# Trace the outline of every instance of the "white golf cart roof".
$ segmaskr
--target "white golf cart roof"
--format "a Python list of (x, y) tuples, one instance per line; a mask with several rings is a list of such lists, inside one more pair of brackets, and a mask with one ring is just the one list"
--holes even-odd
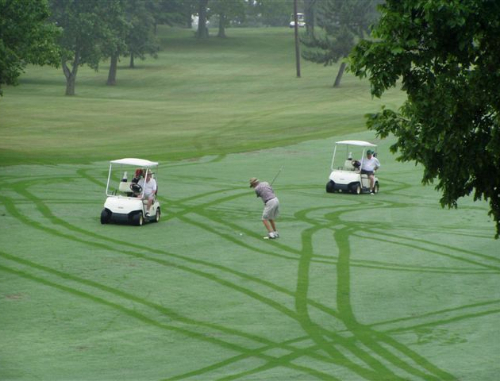
[(125, 159), (114, 160), (109, 163), (114, 164), (116, 164), (129, 165), (141, 167), (145, 168), (158, 166), (158, 162), (154, 162), (147, 160), (135, 158), (123, 158)]
[(376, 145), (365, 141), (351, 140), (347, 140), (343, 141), (337, 141), (336, 144), (350, 145), (361, 146), (372, 147), (376, 147)]

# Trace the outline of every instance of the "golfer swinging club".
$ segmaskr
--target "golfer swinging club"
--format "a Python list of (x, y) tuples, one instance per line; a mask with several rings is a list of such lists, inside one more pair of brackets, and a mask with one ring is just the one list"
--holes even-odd
[(274, 192), (270, 184), (266, 182), (261, 182), (256, 178), (250, 178), (250, 187), (255, 189), (256, 195), (262, 199), (265, 205), (264, 210), (262, 216), (262, 220), (269, 234), (264, 239), (275, 239), (280, 237), (276, 229), (275, 220), (279, 214), (279, 201)]

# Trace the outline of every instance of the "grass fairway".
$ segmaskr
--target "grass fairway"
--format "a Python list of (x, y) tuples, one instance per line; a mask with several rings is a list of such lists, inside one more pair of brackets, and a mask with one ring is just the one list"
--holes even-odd
[[(189, 30), (162, 29), (163, 51), (158, 60), (138, 61), (137, 69), (128, 69), (126, 58), (118, 70), (117, 87), (106, 86), (108, 66), (105, 62), (98, 73), (84, 67), (78, 73), (75, 97), (64, 97), (65, 83), (61, 69), (29, 68), (21, 80), (21, 86), (7, 88), (0, 104), (2, 115), (0, 134), (0, 165), (14, 164), (18, 161), (36, 163), (87, 163), (119, 157), (148, 157), (162, 162), (211, 155), (221, 155), (296, 143), (364, 129), (363, 114), (377, 109), (380, 101), (371, 101), (368, 84), (346, 74), (341, 89), (331, 89), (337, 68), (325, 68), (320, 65), (303, 62), (302, 78), (296, 78), (293, 39), (293, 32), (285, 28), (253, 29), (230, 29), (228, 40), (213, 38), (203, 44), (197, 41)], [(401, 102), (401, 93), (394, 91), (385, 100), (390, 104)]]
[[(211, 40), (212, 50), (200, 45), (183, 31), (165, 31), (165, 52), (158, 61), (145, 61), (139, 70), (119, 71), (120, 87), (105, 88), (105, 74), (82, 71), (75, 98), (64, 98), (59, 71), (30, 68), (19, 88), (8, 88), (0, 102), (1, 155), (0, 252), (0, 380), (284, 380), (450, 380), (473, 381), (497, 380), (499, 371), (500, 258), (486, 204), (463, 199), (458, 210), (440, 209), (436, 191), (420, 185), (421, 168), (397, 162), (389, 152), (390, 139), (379, 141), (362, 126), (362, 113), (376, 109), (363, 83), (347, 76), (341, 93), (328, 88), (332, 78), (323, 67), (305, 65), (303, 78), (298, 80), (272, 63), (286, 64), (293, 74), (293, 64), (285, 59), (288, 31), (271, 30), (272, 39), (260, 30), (230, 30), (228, 41)], [(161, 160), (158, 178), (163, 214), (161, 222), (140, 227), (99, 223), (109, 160), (129, 156)], [(342, 139), (370, 140), (379, 144), (381, 192), (375, 196), (324, 193), (334, 141)], [(263, 241), (262, 203), (248, 186), (250, 176), (270, 181), (281, 166), (285, 166), (274, 186), (283, 208), (278, 224), (280, 240)], [(182, 73), (191, 78), (204, 74), (204, 79), (187, 85)], [(224, 53), (233, 64), (222, 67)], [(231, 75), (230, 69), (255, 78)], [(388, 102), (402, 101), (394, 92)]]

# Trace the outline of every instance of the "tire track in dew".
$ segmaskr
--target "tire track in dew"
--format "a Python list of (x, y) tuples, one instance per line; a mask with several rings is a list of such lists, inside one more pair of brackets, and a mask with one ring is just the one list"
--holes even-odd
[[(229, 365), (235, 362), (255, 357), (268, 362), (269, 366), (288, 366), (293, 369), (316, 376), (321, 379), (332, 379), (327, 375), (307, 367), (291, 364), (287, 365), (277, 361), (273, 356), (265, 354), (268, 350), (279, 348), (294, 352), (287, 356), (293, 358), (310, 355), (308, 348), (296, 348), (290, 345), (298, 339), (280, 344), (252, 335), (229, 329), (212, 324), (197, 321), (188, 318), (180, 317), (175, 312), (173, 317), (172, 312), (163, 306), (149, 302), (135, 296), (90, 280), (81, 278), (26, 260), (21, 259), (13, 255), (0, 251), (0, 257), (25, 266), (32, 270), (40, 270), (48, 274), (57, 276), (65, 280), (70, 280), (80, 285), (89, 286), (140, 304), (146, 305), (174, 319), (190, 325), (195, 324), (212, 328), (216, 327), (220, 331), (228, 334), (241, 336), (266, 344), (262, 347), (251, 349), (217, 338), (212, 335), (198, 332), (185, 328), (163, 323), (140, 312), (135, 308), (127, 308), (118, 303), (97, 296), (93, 293), (87, 292), (34, 275), (22, 270), (0, 264), (0, 270), (70, 294), (116, 310), (130, 317), (163, 330), (175, 332), (237, 352), (241, 354), (205, 368), (201, 371), (191, 372), (185, 375), (168, 378), (169, 380), (180, 379), (197, 375)], [(320, 360), (327, 360), (324, 356), (313, 354), (313, 358)]]
[[(238, 194), (237, 197), (239, 197)], [(340, 339), (340, 338), (339, 337), (339, 339)]]
[[(42, 224), (31, 220), (27, 217), (23, 215), (13, 208), (14, 204), (11, 200), (5, 200), (10, 213), (23, 222), (31, 226), (42, 230), (50, 234), (73, 240), (81, 243), (90, 244), (91, 246), (98, 247), (102, 249), (112, 250), (113, 248), (106, 245), (91, 242), (63, 233), (59, 232), (54, 229), (43, 226)], [(65, 224), (63, 221), (52, 215), (49, 209), (38, 199), (29, 193), (25, 188), (22, 193), (24, 192), (26, 196), (31, 197), (33, 201), (46, 217), (53, 223), (57, 225), (65, 225), (70, 228), (69, 224)], [(269, 305), (273, 308), (280, 310), (287, 315), (294, 318), (292, 311), (284, 310), (278, 305), (274, 305), (275, 303), (264, 299), (263, 302)], [(123, 253), (144, 259), (148, 259), (143, 255), (130, 252), (125, 252)], [(155, 261), (164, 265), (172, 265), (172, 264), (164, 261)], [(275, 347), (280, 347), (280, 345), (272, 342), (271, 341), (270, 346)], [(252, 339), (262, 343), (262, 338), (256, 338), (252, 337)], [(234, 284), (227, 284), (232, 289), (239, 288), (241, 287), (234, 287)], [(85, 232), (81, 229), (73, 227), (72, 229)], [(286, 349), (296, 351), (296, 348), (292, 347)], [(287, 364), (280, 363), (280, 366), (287, 366)], [(193, 269), (185, 269), (188, 271), (193, 272)], [(261, 351), (267, 350), (269, 348), (263, 348)], [(169, 313), (165, 310), (162, 310), (163, 313)], [(226, 286), (226, 281), (221, 283)], [(255, 299), (261, 299), (258, 295)], [(245, 290), (243, 289), (239, 291), (245, 292)], [(320, 355), (318, 358), (323, 360)], [(220, 327), (216, 327), (217, 329), (221, 329)], [(207, 274), (200, 274), (203, 276)], [(178, 268), (180, 267), (174, 264)], [(209, 278), (213, 278), (211, 275)], [(194, 323), (198, 325), (198, 322)], [(308, 355), (311, 356), (310, 352)]]
[(266, 112), (261, 111), (259, 114), (252, 117), (247, 116), (243, 121), (241, 118), (235, 119), (225, 123), (225, 125), (215, 129), (208, 129), (201, 132), (194, 137), (192, 142), (194, 147), (199, 151), (207, 151), (202, 147), (207, 146), (212, 152), (224, 152), (217, 155), (214, 161), (222, 161), (227, 155), (227, 150), (222, 148), (219, 142), (224, 134), (231, 131), (242, 130), (253, 121), (261, 119), (270, 115), (276, 114), (277, 111), (283, 111), (292, 108), (291, 106), (276, 109), (270, 110)]
[[(356, 353), (356, 350), (351, 347), (350, 350), (360, 356), (358, 357), (369, 363), (374, 363), (374, 366), (384, 370), (387, 374), (387, 368), (382, 365), (375, 360), (364, 353), (359, 351)], [(412, 368), (398, 362), (396, 357), (391, 355), (387, 350), (386, 356), (390, 358), (392, 362), (397, 363), (402, 367), (404, 367), (411, 373), (415, 373), (423, 377), (428, 376), (424, 373), (420, 373), (416, 370), (413, 370)], [(367, 373), (363, 368), (356, 368), (355, 371), (361, 373), (365, 372), (364, 375), (367, 379), (371, 379), (374, 375), (375, 379), (379, 376)], [(328, 344), (321, 340), (320, 338), (316, 337), (316, 341), (318, 345), (321, 349), (325, 350), (325, 344)], [(337, 357), (341, 356), (340, 352), (334, 352), (332, 357)], [(337, 336), (334, 338), (337, 342), (342, 341), (341, 337)], [(378, 345), (378, 349), (382, 352), (384, 352), (384, 348)], [(330, 347), (326, 345), (327, 351)], [(201, 224), (196, 225), (201, 227)], [(306, 326), (310, 326), (307, 323)], [(249, 374), (247, 371), (245, 374)], [(394, 374), (393, 377), (397, 377)], [(345, 357), (343, 360), (345, 361)]]
[[(426, 364), (426, 369), (436, 374), (439, 379), (454, 379), (450, 374), (444, 374), (434, 366), (429, 367), (429, 362), (414, 352), (391, 338), (387, 333), (392, 332), (399, 331), (399, 329), (388, 329), (385, 334), (370, 330), (375, 326), (391, 324), (391, 325), (397, 321), (392, 322), (384, 322), (367, 326), (361, 326), (361, 331), (369, 329), (368, 335), (373, 337), (382, 342), (386, 342), (400, 353), (395, 358), (392, 354), (393, 361), (398, 362), (401, 353), (405, 354), (408, 358), (413, 360), (417, 364)], [(426, 323), (431, 325), (442, 324), (464, 318), (474, 316), (483, 316), (487, 314), (497, 313), (498, 309), (477, 312), (472, 311), (463, 316), (449, 318), (445, 316), (452, 312), (475, 309), (479, 307), (487, 307), (499, 301), (492, 301), (473, 305), (461, 307), (457, 309), (440, 311), (427, 315), (432, 317), (440, 316), (442, 320)], [(349, 236), (357, 236), (363, 239), (372, 238), (370, 234), (355, 234), (365, 228), (369, 232), (369, 226), (362, 222), (357, 224), (354, 230), (351, 225), (351, 232), (345, 234), (347, 238), (342, 240), (339, 239), (341, 230), (336, 230), (334, 234), (338, 235), (336, 241), (340, 243), (338, 247), (345, 247), (349, 248)], [(443, 250), (454, 250), (461, 251), (474, 256), (480, 255), (483, 259), (498, 261), (497, 259), (446, 245), (432, 243), (428, 241), (424, 241), (429, 245), (433, 244), (437, 247)], [(486, 267), (488, 272), (494, 271), (497, 272), (496, 267), (474, 261), (467, 261), (467, 263)], [(476, 274), (479, 270), (459, 270), (453, 269), (448, 273), (461, 274)], [(344, 321), (348, 322), (355, 322), (354, 316), (350, 307), (346, 309), (349, 313), (350, 317)], [(441, 255), (446, 255), (445, 253), (434, 250), (427, 249), (427, 251)], [(426, 267), (420, 272), (432, 272), (439, 271), (439, 269), (432, 269), (431, 271)], [(399, 319), (398, 321), (413, 321), (419, 319), (413, 317), (409, 319)], [(420, 324), (416, 326), (403, 328), (403, 330), (413, 329), (421, 326)], [(356, 323), (352, 328), (353, 333), (359, 330)], [(339, 301), (339, 313), (343, 314), (344, 310), (340, 308), (342, 305)], [(393, 207), (401, 208), (401, 205), (393, 203)], [(349, 295), (349, 289), (344, 289), (344, 294)], [(382, 225), (383, 232), (389, 231), (388, 226), (384, 230)], [(350, 269), (352, 260), (347, 261)], [(339, 260), (339, 270), (343, 262)], [(394, 244), (400, 242), (387, 241)], [(420, 375), (426, 379), (428, 375)], [(479, 273), (483, 274), (486, 272), (482, 271)], [(341, 277), (339, 274), (338, 278), (340, 281)], [(417, 248), (422, 249), (419, 245)], [(376, 237), (378, 233), (374, 233)], [(405, 237), (401, 237), (403, 241)], [(456, 257), (451, 257), (456, 260)], [(369, 345), (369, 342), (364, 345)], [(411, 372), (406, 368), (407, 371)]]
[[(421, 273), (436, 273), (462, 275), (476, 275), (498, 274), (497, 264), (500, 259), (457, 247), (421, 239), (413, 239), (393, 233), (387, 233), (394, 230), (390, 224), (378, 223), (376, 228), (362, 221), (357, 223), (355, 229), (349, 236), (368, 239), (399, 245), (406, 248), (417, 249), (426, 253), (439, 255), (455, 261), (464, 261), (470, 265), (474, 265), (473, 269), (465, 268), (440, 268), (425, 266), (419, 266)], [(371, 328), (380, 327), (386, 334), (417, 330), (421, 328), (432, 327), (471, 318), (495, 314), (499, 312), (498, 308), (490, 308), (498, 305), (499, 299), (480, 303), (476, 303), (455, 308), (442, 310), (416, 316), (377, 323), (367, 326)], [(413, 207), (409, 204), (390, 203), (389, 208)], [(402, 352), (406, 348), (393, 340), (390, 345)], [(448, 254), (449, 252), (460, 253), (476, 258), (473, 260), (460, 257), (462, 256)], [(400, 326), (401, 323), (412, 323), (412, 326)], [(373, 331), (373, 335), (380, 335), (378, 331)], [(383, 238), (391, 236), (393, 240)], [(418, 241), (419, 245), (414, 244), (413, 241)], [(484, 263), (478, 259), (490, 263)], [(419, 358), (414, 361), (420, 362)]]
[[(297, 284), (297, 309), (304, 321), (303, 330), (309, 330), (316, 343), (333, 356), (339, 356), (338, 350), (329, 348), (336, 343), (336, 334), (323, 328), (312, 321), (309, 315), (308, 304), (304, 302), (308, 296), (310, 261), (313, 255), (312, 236), (318, 231), (325, 228), (333, 230), (333, 234), (339, 251), (339, 259), (337, 267), (337, 292), (336, 296), (339, 318), (347, 329), (353, 336), (353, 341), (357, 342), (372, 351), (373, 355), (367, 355), (360, 359), (377, 372), (379, 379), (408, 379), (405, 377), (401, 378), (386, 366), (378, 361), (374, 356), (381, 358), (393, 366), (411, 375), (427, 380), (452, 380), (453, 376), (443, 371), (415, 352), (393, 339), (385, 333), (377, 332), (367, 326), (362, 325), (357, 322), (350, 304), (350, 248), (349, 239), (354, 229), (343, 224), (340, 218), (341, 214), (349, 211), (344, 208), (339, 212), (329, 216), (332, 223), (319, 224), (309, 220), (313, 227), (304, 231), (302, 240), (304, 247), (302, 259), (299, 266), (299, 280)], [(397, 356), (380, 344), (386, 343), (399, 352)], [(297, 218), (302, 218), (306, 215), (307, 211), (297, 212)], [(424, 371), (414, 366), (416, 362)], [(401, 354), (405, 355), (406, 360), (401, 359)], [(331, 338), (331, 342), (325, 339), (325, 337)]]
[[(389, 359), (391, 363), (392, 363), (403, 369), (405, 369), (408, 373), (417, 375), (425, 379), (429, 377), (429, 375), (425, 373), (413, 368), (405, 363), (399, 360), (399, 358), (388, 351), (381, 345), (376, 345), (376, 348), (379, 352), (384, 353), (385, 357)], [(373, 358), (368, 358), (365, 354), (364, 359), (368, 362), (373, 362)], [(402, 347), (398, 342), (392, 342), (394, 347)], [(380, 364), (377, 366), (387, 372), (387, 368)], [(420, 363), (426, 361), (424, 358), (419, 358)], [(368, 341), (368, 347), (373, 347), (372, 343)], [(386, 269), (387, 265), (377, 267)], [(333, 338), (338, 342), (339, 340), (338, 336)], [(208, 228), (207, 229), (215, 233), (214, 229)], [(214, 220), (218, 222), (222, 222), (223, 221), (212, 218)], [(197, 226), (202, 227), (202, 224), (198, 223)], [(200, 213), (202, 214), (208, 217), (205, 213)], [(360, 358), (363, 358), (363, 354), (361, 354)], [(417, 271), (417, 269), (413, 269), (412, 271)], [(198, 213), (200, 214), (198, 205)], [(434, 369), (439, 373), (439, 370)], [(331, 336), (330, 332), (327, 334)], [(239, 197), (237, 194), (235, 197)], [(410, 353), (412, 356), (414, 354)], [(432, 367), (429, 368), (433, 369)], [(321, 345), (321, 343), (318, 344)]]
[[(385, 334), (373, 331), (371, 326), (361, 326), (362, 330), (368, 331), (368, 337), (372, 337), (381, 342), (389, 344), (397, 353), (395, 354), (388, 350), (380, 344), (373, 345), (370, 340), (363, 342), (367, 347), (372, 349), (377, 353), (383, 353), (383, 356), (392, 364), (412, 375), (425, 379), (434, 379), (438, 380), (445, 379), (453, 379), (453, 376), (439, 369), (417, 353), (411, 350)], [(436, 272), (445, 273), (450, 272), (455, 273), (457, 272), (470, 274), (478, 272), (475, 270), (447, 269), (426, 267), (424, 272)], [(409, 266), (405, 271), (414, 271), (423, 272), (422, 267), (413, 267)], [(387, 264), (378, 263), (375, 268), (389, 269)], [(425, 371), (414, 367), (411, 363), (420, 364)], [(400, 360), (401, 353), (406, 356), (408, 363)], [(393, 203), (393, 207), (398, 207), (405, 206), (404, 204)], [(396, 265), (394, 270), (400, 271), (403, 266)], [(410, 186), (402, 184), (397, 189), (403, 189)], [(325, 335), (331, 337), (331, 333), (325, 330)], [(485, 313), (492, 313), (495, 311), (488, 311)], [(488, 305), (492, 303), (484, 303), (484, 305)], [(385, 371), (386, 367), (380, 367)], [(349, 234), (353, 235), (354, 231)], [(352, 261), (349, 260), (350, 266)], [(354, 328), (358, 328), (355, 324)], [(221, 220), (216, 222), (222, 222)]]
[[(236, 225), (228, 223), (221, 219), (213, 217), (213, 214), (205, 210), (204, 208), (202, 212), (200, 206), (197, 206), (196, 210), (192, 210), (193, 213), (196, 213), (210, 219), (212, 221), (225, 224), (233, 229), (239, 229), (239, 231), (243, 231), (243, 229)], [(219, 235), (223, 238), (228, 238), (232, 241), (231, 237), (227, 237), (208, 225), (200, 223), (196, 221), (183, 218), (185, 222), (193, 224), (210, 232)], [(355, 369), (359, 373), (364, 373), (368, 378), (366, 379), (377, 379), (377, 375), (366, 373), (364, 369), (358, 366), (354, 363), (351, 363), (351, 367)], [(248, 375), (269, 369), (269, 365), (265, 365), (254, 370), (245, 372), (239, 375), (240, 376)], [(351, 351), (356, 354), (358, 354), (360, 358), (367, 358), (366, 354), (359, 348), (351, 347)], [(335, 338), (337, 342), (345, 346), (349, 345), (349, 340), (347, 340), (341, 336), (336, 336)], [(335, 361), (331, 360), (339, 366), (347, 360), (343, 357), (339, 363), (338, 358), (342, 356), (335, 356)], [(227, 201), (230, 197), (226, 196), (223, 200), (218, 200), (205, 205), (213, 206), (214, 204)], [(289, 249), (289, 251), (300, 255), (300, 251)], [(315, 347), (325, 350), (321, 343)], [(233, 198), (241, 197), (242, 195), (237, 194), (232, 197)], [(307, 301), (316, 307), (321, 307), (314, 303)], [(225, 379), (233, 379), (233, 377), (228, 378), (222, 378)], [(319, 309), (326, 311), (323, 307)]]
[[(355, 236), (365, 239), (371, 239), (375, 241), (395, 244), (396, 243), (401, 246), (426, 252), (432, 254), (436, 254), (455, 261), (462, 262), (486, 269), (491, 273), (500, 273), (500, 258), (478, 253), (468, 250), (422, 239), (415, 238), (411, 238), (384, 231), (383, 233), (378, 229), (373, 229), (370, 225), (366, 224), (362, 228), (366, 232), (356, 232)], [(461, 272), (460, 269), (454, 269), (450, 272), (457, 274)], [(467, 255), (476, 259), (463, 258), (460, 254)], [(445, 251), (457, 253), (457, 255), (444, 253)], [(491, 264), (484, 263), (477, 260), (489, 261)], [(470, 269), (465, 272), (470, 274)], [(486, 271), (478, 272), (484, 274)], [(383, 231), (383, 226), (379, 226), (381, 227)], [(392, 240), (388, 238), (393, 238)]]
[[(283, 366), (282, 362), (280, 365)], [(369, 374), (366, 375), (369, 376)]]
[[(45, 207), (41, 201), (34, 196), (29, 194), (30, 193), (26, 193), (26, 197), (31, 197), (36, 204), (38, 205), (37, 207), (42, 210), (42, 211), (46, 218), (49, 218), (52, 222), (57, 224), (61, 224), (62, 221), (61, 221), (54, 217), (48, 208), (44, 211), (43, 210)], [(77, 230), (81, 231), (82, 229), (77, 228)], [(282, 366), (285, 364), (281, 363), (279, 364)], [(61, 235), (58, 231), (56, 234)], [(26, 191), (26, 187), (22, 187), (25, 189)], [(76, 237), (70, 237), (74, 239)], [(53, 229), (48, 229), (49, 231)], [(311, 355), (309, 352), (309, 356)], [(118, 243), (122, 244), (121, 242)], [(64, 233), (63, 236), (65, 236)], [(103, 245), (98, 245), (101, 246)], [(167, 311), (162, 311), (165, 312)]]

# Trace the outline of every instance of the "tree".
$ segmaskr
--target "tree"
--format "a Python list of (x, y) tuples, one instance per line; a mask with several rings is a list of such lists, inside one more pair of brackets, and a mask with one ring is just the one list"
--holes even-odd
[(260, 14), (262, 21), (263, 25), (274, 26), (286, 26), (289, 24), (293, 10), (293, 0), (284, 0), (280, 1), (270, 0), (254, 0), (253, 3), (254, 12)]
[(199, 0), (198, 7), (198, 26), (196, 34), (196, 37), (200, 39), (206, 39), (209, 37), (207, 25), (207, 12), (208, 0)]
[(103, 42), (102, 49), (104, 57), (109, 57), (110, 61), (110, 66), (108, 74), (107, 85), (112, 86), (116, 85), (116, 80), (119, 57), (127, 51), (126, 38), (132, 26), (126, 19), (124, 9), (124, 2), (127, 0), (119, 0), (121, 1), (117, 4), (119, 16), (117, 17), (113, 17), (110, 21), (109, 27), (111, 32), (108, 39)]
[(218, 15), (219, 21), (219, 25), (217, 37), (222, 38), (226, 38), (225, 30), (228, 25), (233, 18), (237, 18), (240, 20), (244, 20), (245, 14), (245, 0), (234, 0), (230, 1), (222, 0), (212, 0), (210, 7), (211, 13)]
[[(191, 29), (193, 25), (193, 15), (199, 11), (199, 0), (179, 0), (180, 9), (179, 13), (182, 20), (185, 20), (181, 23), (187, 28)], [(172, 0), (162, 0), (161, 1), (169, 2)]]
[(316, 20), (316, 14), (315, 16), (316, 9), (318, 2), (318, 0), (304, 0), (304, 15), (306, 26), (306, 34), (309, 36), (314, 36), (314, 31)]
[(388, 0), (381, 9), (382, 15), (380, 22), (373, 32), (374, 41), (361, 41), (355, 48), (350, 58), (351, 69), (357, 76), (369, 78), (374, 96), (381, 97), (385, 90), (394, 87), (401, 81), (402, 88), (407, 94), (407, 100), (398, 111), (386, 109), (368, 116), (368, 127), (376, 131), (378, 136), (383, 138), (392, 133), (398, 140), (390, 147), (393, 153), (399, 152), (398, 160), (405, 162), (410, 161), (422, 164), (424, 168), (422, 182), (427, 185), (437, 180), (436, 190), (443, 192), (440, 202), (443, 207), (456, 207), (459, 198), (473, 194), (475, 200), (489, 200), (490, 213), (496, 224), (496, 239), (500, 233), (500, 73), (500, 2), (492, 0)]
[(156, 58), (159, 50), (159, 45), (154, 32), (156, 23), (154, 15), (155, 7), (153, 0), (125, 0), (125, 10), (127, 22), (131, 25), (125, 40), (127, 48), (127, 54), (130, 58), (129, 68), (135, 68), (135, 58), (145, 59), (146, 55), (148, 54)]
[(61, 50), (61, 62), (66, 81), (66, 95), (74, 95), (75, 91), (77, 71), (80, 66), (85, 65), (97, 70), (100, 60), (105, 55), (103, 51), (106, 41), (114, 38), (112, 26), (116, 18), (121, 17), (121, 8), (119, 0), (87, 0), (83, 1), (75, 0), (51, 0), (52, 19), (63, 31), (59, 39)]
[[(48, 23), (49, 9), (45, 0), (32, 0), (28, 1), (18, 0), (0, 0), (0, 84), (16, 85), (19, 77), (27, 64), (43, 65), (47, 64), (57, 66), (59, 62), (58, 48), (55, 41), (59, 31), (54, 24)], [(4, 94), (0, 87), (0, 95)]]
[[(154, 34), (157, 35), (157, 25), (181, 25), (191, 27), (192, 13), (192, 6), (195, 0), (153, 0), (152, 8), (153, 10), (153, 16), (155, 21), (154, 28)], [(190, 20), (187, 23), (186, 20)]]
[[(328, 66), (346, 58), (355, 44), (356, 38), (364, 36), (369, 30), (369, 26), (377, 19), (376, 5), (381, 1), (373, 0), (324, 0), (318, 4), (317, 15), (317, 24), (324, 32), (322, 36), (311, 34), (304, 36), (300, 41), (309, 49), (302, 51), (302, 57), (307, 60)], [(333, 87), (339, 87), (346, 66), (346, 62), (342, 61), (336, 78)]]

